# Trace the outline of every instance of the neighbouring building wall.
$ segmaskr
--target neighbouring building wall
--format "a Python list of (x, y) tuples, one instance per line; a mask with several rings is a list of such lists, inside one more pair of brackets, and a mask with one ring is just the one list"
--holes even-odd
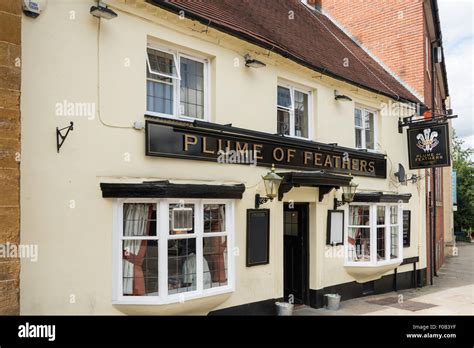
[(409, 1), (352, 0), (321, 0), (321, 7), (324, 13), (328, 14), (345, 29), (359, 42), (420, 95), (423, 96), (424, 84), (424, 39), (422, 34), (424, 25), (423, 8), (423, 1), (419, 0)]
[(2, 187), (0, 197), (0, 245), (2, 245), (2, 252), (0, 256), (0, 315), (12, 315), (19, 314), (19, 281), (20, 261), (16, 258), (6, 258), (4, 245), (14, 244), (18, 245), (20, 241), (20, 211), (19, 207), (20, 177), (19, 159), (20, 147), (20, 95), (21, 73), (20, 61), (21, 51), (21, 0), (1, 0), (0, 5), (0, 180)]

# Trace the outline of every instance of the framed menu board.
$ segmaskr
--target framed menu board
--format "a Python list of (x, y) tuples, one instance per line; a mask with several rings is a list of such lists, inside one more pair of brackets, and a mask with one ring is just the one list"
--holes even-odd
[(269, 264), (269, 229), (270, 221), (269, 219), (270, 213), (269, 209), (247, 209), (247, 237), (246, 260), (246, 266), (249, 267), (258, 265)]

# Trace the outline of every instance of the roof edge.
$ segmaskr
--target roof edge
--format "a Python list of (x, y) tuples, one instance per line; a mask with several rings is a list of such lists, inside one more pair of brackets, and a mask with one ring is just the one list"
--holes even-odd
[(440, 20), (438, 2), (437, 0), (431, 0), (431, 5), (430, 7), (432, 12), (433, 20), (435, 27), (435, 33), (437, 40), (439, 38), (440, 46), (443, 47), (442, 52), (442, 57), (441, 68), (446, 97), (449, 96), (448, 80), (447, 75), (447, 71), (445, 61), (444, 50), (442, 38), (441, 22)]
[[(188, 18), (196, 20), (207, 26), (212, 27), (218, 30), (226, 33), (232, 36), (236, 37), (260, 47), (267, 49), (310, 69), (338, 80), (348, 83), (357, 87), (401, 102), (412, 103), (416, 104), (421, 102), (421, 100), (411, 100), (382, 91), (376, 89), (344, 77), (324, 68), (311, 64), (295, 55), (285, 51), (268, 43), (268, 44), (255, 39), (249, 35), (237, 30), (233, 30), (222, 25), (215, 23), (204, 17), (198, 14), (166, 1), (160, 0), (145, 0), (146, 2), (171, 12), (178, 11), (186, 11)], [(380, 64), (377, 60), (376, 64)], [(414, 96), (418, 98), (418, 96), (414, 94)], [(405, 88), (405, 85), (401, 85)], [(408, 91), (412, 92), (407, 88)]]

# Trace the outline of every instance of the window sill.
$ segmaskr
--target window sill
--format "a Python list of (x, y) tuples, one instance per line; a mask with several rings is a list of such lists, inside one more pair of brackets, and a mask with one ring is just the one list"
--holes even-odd
[(196, 120), (210, 122), (207, 118), (202, 118), (202, 119), (185, 116), (178, 116), (166, 114), (159, 113), (150, 111), (146, 111), (145, 113), (145, 117), (158, 118), (166, 118), (166, 119), (182, 121), (192, 122)]
[(346, 262), (344, 265), (346, 272), (356, 279), (357, 282), (361, 283), (373, 280), (380, 279), (382, 275), (396, 268), (404, 261), (400, 258), (396, 259), (387, 261), (383, 261), (375, 263), (367, 262)]
[(123, 296), (116, 300), (112, 300), (112, 305), (149, 305), (153, 306), (168, 305), (180, 303), (187, 301), (201, 299), (233, 292), (234, 290), (232, 287), (228, 286), (216, 290), (212, 289), (205, 292), (200, 292), (195, 291), (186, 293), (176, 294), (170, 295), (165, 299), (158, 296), (146, 296), (133, 298), (131, 297), (123, 297)]
[(371, 153), (378, 154), (385, 154), (381, 152), (380, 152), (375, 149), (359, 148), (355, 147), (356, 150), (358, 150)]
[(311, 141), (313, 140), (308, 137), (309, 138), (299, 136), (295, 136), (283, 134), (282, 136), (288, 138), (296, 139), (300, 140)]

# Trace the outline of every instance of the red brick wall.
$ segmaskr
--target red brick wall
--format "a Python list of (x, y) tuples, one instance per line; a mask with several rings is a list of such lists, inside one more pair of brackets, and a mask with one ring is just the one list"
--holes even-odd
[[(0, 244), (18, 244), (20, 240), (19, 180), (20, 176), (19, 163), (17, 156), (20, 152), (20, 76), (21, 70), (20, 66), (21, 44), (21, 0), (0, 0), (0, 181), (1, 185), (0, 194)], [(0, 315), (6, 315), (19, 314), (19, 279), (20, 263), (18, 258), (11, 259), (3, 257), (3, 252), (0, 256)]]
[(422, 0), (321, 0), (322, 10), (330, 15), (354, 36), (360, 42), (417, 92), (423, 96), (424, 84), (424, 64), (425, 58), (423, 39), (424, 26), (423, 5)]

